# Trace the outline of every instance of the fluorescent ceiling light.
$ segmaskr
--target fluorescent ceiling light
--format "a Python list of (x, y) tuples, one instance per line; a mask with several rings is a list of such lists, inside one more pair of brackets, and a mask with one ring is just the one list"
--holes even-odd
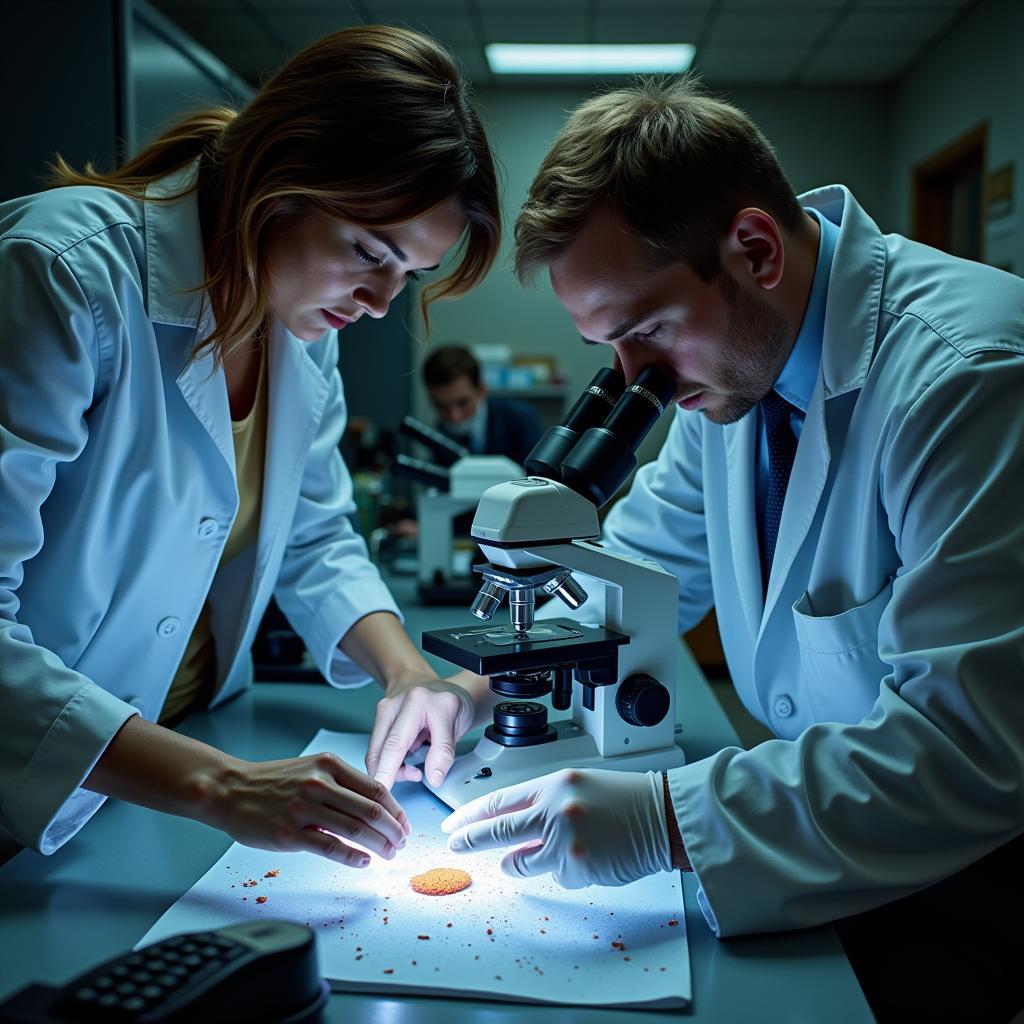
[(492, 43), (486, 45), (485, 50), (491, 71), (500, 74), (552, 74), (682, 72), (689, 68), (695, 54), (695, 46), (687, 43), (670, 44), (540, 44)]

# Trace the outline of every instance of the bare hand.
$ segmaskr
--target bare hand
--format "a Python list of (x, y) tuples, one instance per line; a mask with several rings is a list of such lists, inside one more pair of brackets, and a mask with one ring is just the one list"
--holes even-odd
[(215, 799), (217, 811), (212, 822), (244, 845), (278, 851), (308, 851), (353, 867), (366, 867), (370, 861), (366, 853), (348, 844), (353, 842), (386, 859), (394, 858), (397, 849), (404, 847), (410, 828), (406, 815), (384, 785), (372, 779), (333, 754), (325, 753), (269, 762), (233, 761), (221, 777), (222, 789)]
[(398, 780), (419, 781), (423, 774), (418, 767), (404, 764), (406, 756), (428, 741), (430, 745), (424, 767), (430, 782), (436, 785), (443, 781), (455, 758), (455, 742), (472, 726), (475, 710), (474, 697), (458, 683), (436, 678), (390, 688), (378, 704), (365, 762), (368, 774), (390, 789)]

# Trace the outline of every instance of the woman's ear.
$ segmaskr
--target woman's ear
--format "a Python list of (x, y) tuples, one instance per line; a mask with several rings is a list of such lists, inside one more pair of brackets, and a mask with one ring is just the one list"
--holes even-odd
[(725, 237), (720, 245), (720, 257), (723, 265), (737, 281), (747, 280), (759, 288), (767, 290), (775, 287), (782, 278), (785, 260), (785, 250), (782, 234), (774, 218), (759, 208), (748, 207), (739, 211), (734, 218)]

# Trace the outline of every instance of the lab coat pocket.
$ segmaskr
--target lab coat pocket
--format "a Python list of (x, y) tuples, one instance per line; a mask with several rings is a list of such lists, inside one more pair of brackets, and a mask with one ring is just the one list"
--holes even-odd
[(892, 578), (882, 590), (865, 603), (833, 615), (813, 615), (811, 597), (806, 591), (792, 607), (799, 652), (802, 681), (819, 720), (856, 722), (867, 714), (877, 699), (881, 680), (892, 670), (878, 655), (878, 630), (881, 617), (892, 596)]

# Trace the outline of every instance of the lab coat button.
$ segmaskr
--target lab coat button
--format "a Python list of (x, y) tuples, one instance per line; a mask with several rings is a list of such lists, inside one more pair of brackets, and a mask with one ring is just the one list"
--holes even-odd
[(216, 520), (211, 518), (203, 518), (200, 523), (198, 529), (199, 537), (206, 538), (212, 537), (217, 532), (218, 524)]
[(787, 718), (793, 714), (794, 709), (791, 697), (786, 694), (782, 694), (774, 701), (774, 711), (777, 716), (781, 718)]
[(170, 637), (177, 633), (181, 625), (181, 621), (176, 617), (171, 616), (161, 620), (157, 627), (158, 634), (163, 637)]

